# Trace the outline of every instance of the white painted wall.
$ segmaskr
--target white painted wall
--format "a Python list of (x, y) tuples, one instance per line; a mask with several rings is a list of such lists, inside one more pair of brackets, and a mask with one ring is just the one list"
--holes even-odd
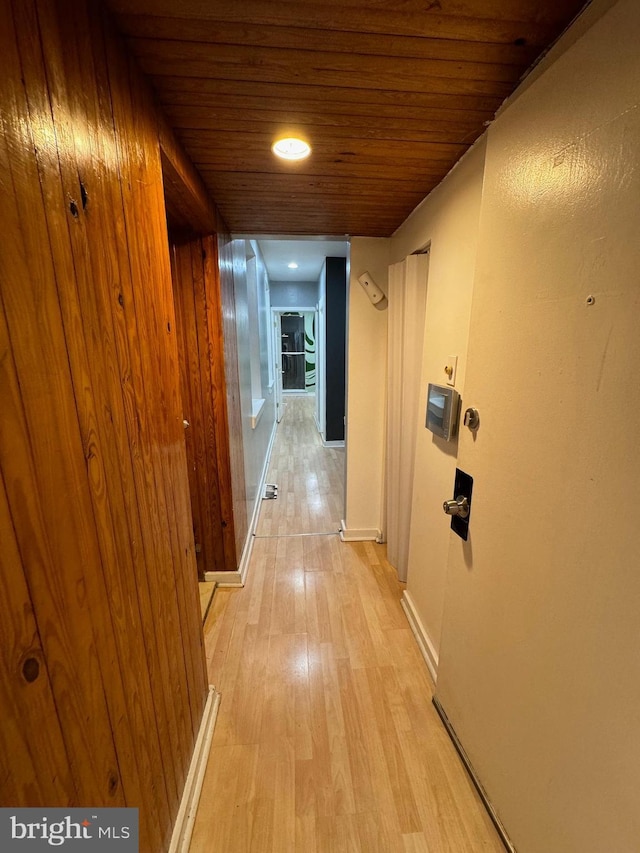
[[(255, 276), (247, 277), (246, 250), (246, 240), (236, 239), (232, 243), (240, 393), (245, 470), (246, 496), (248, 518), (252, 517), (256, 503), (259, 498), (259, 489), (267, 453), (275, 423), (275, 403), (273, 387), (269, 385), (268, 347), (268, 307), (269, 303), (268, 278), (262, 257), (256, 243), (251, 247), (255, 255)], [(265, 404), (256, 427), (252, 426), (253, 403), (251, 362), (252, 340), (259, 339), (260, 368), (259, 372)], [(250, 298), (256, 310), (249, 311)], [(249, 285), (257, 290), (249, 295)]]
[(451, 538), (437, 694), (519, 853), (636, 853), (640, 837), (640, 655), (638, 648), (640, 581), (638, 421), (640, 417), (640, 386), (634, 370), (640, 361), (640, 3), (621, 0), (508, 106), (489, 130), (464, 395), (480, 410), (481, 424), (476, 441), (464, 430), (459, 447), (460, 466), (475, 477), (469, 543)]
[(357, 279), (366, 270), (386, 293), (389, 261), (389, 240), (373, 238), (352, 238), (351, 245), (348, 302), (347, 363), (346, 466), (346, 490), (344, 528), (346, 538), (376, 538), (383, 526), (383, 486), (385, 429), (387, 312), (372, 305)]
[(424, 427), (428, 382), (445, 384), (447, 377), (443, 369), (450, 355), (459, 356), (455, 386), (464, 399), (467, 345), (476, 256), (485, 146), (484, 138), (475, 146), (439, 186), (400, 227), (391, 240), (391, 260), (397, 262), (428, 245), (430, 249), (424, 341), (416, 348), (415, 357), (421, 364), (420, 381), (419, 416), (415, 424), (416, 440), (407, 585), (406, 595), (422, 624), (433, 670), (437, 668), (442, 621), (450, 531), (450, 524), (442, 509), (442, 502), (452, 496), (458, 441), (445, 442)]
[(421, 379), (422, 356), (424, 340), (429, 256), (425, 253), (408, 255), (403, 261), (390, 265), (387, 298), (388, 303), (387, 360), (387, 420), (385, 481), (386, 491), (386, 523), (384, 532), (387, 544), (387, 559), (396, 570), (400, 581), (407, 581), (410, 542), (413, 486), (416, 467), (415, 451), (418, 432), (423, 426), (424, 414), (419, 415), (418, 409), (422, 398)]
[[(408, 590), (439, 665), (437, 694), (519, 853), (636, 853), (640, 836), (640, 656), (637, 649), (640, 566), (637, 423), (640, 418), (640, 386), (633, 371), (640, 358), (640, 50), (640, 5), (632, 0), (596, 0), (590, 11), (591, 30), (582, 21), (504, 109), (485, 137), (389, 241), (353, 240), (350, 300), (347, 518), (351, 527), (375, 526), (382, 513), (378, 499), (383, 451), (384, 385), (371, 379), (384, 370), (384, 316), (374, 314), (356, 278), (366, 268), (383, 284), (386, 265), (431, 242), (422, 384), (439, 375), (448, 355), (459, 355), (457, 383), (465, 404), (478, 406), (482, 424), (475, 438), (463, 427), (458, 446), (443, 447), (421, 428), (417, 436)], [(440, 504), (450, 493), (455, 463), (475, 477), (470, 539), (466, 545), (450, 532)]]

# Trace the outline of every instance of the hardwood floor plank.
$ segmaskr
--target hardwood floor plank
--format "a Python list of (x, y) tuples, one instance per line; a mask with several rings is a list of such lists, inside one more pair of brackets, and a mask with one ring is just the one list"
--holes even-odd
[[(311, 417), (313, 408), (305, 398), (291, 398), (277, 436), (268, 480), (280, 483), (277, 501), (264, 501), (245, 589), (217, 591), (205, 626), (207, 657), (211, 679), (223, 695), (191, 849), (193, 853), (263, 851), (267, 853), (424, 853), (501, 853), (502, 845), (432, 704), (432, 682), (400, 605), (403, 588), (386, 559), (385, 546), (374, 543), (342, 543), (338, 534), (308, 535), (321, 519), (325, 522), (342, 502), (341, 458), (319, 445)], [(318, 502), (318, 515), (305, 514), (298, 504), (309, 496)]]

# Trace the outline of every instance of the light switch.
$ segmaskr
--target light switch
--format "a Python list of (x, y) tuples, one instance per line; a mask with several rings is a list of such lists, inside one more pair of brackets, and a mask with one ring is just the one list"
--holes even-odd
[(447, 379), (446, 384), (454, 387), (456, 378), (458, 356), (448, 356), (446, 362), (444, 369)]

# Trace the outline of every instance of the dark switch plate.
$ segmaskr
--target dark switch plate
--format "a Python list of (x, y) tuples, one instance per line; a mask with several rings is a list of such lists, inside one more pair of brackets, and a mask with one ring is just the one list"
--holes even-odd
[(469, 514), (465, 519), (458, 516), (452, 516), (451, 521), (451, 529), (466, 542), (468, 538), (469, 524), (471, 513), (473, 482), (473, 477), (457, 468), (456, 469), (453, 498), (466, 497), (469, 505)]

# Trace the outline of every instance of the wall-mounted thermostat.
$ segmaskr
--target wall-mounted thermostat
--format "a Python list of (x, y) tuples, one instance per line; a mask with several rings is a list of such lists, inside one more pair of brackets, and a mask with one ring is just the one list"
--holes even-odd
[(452, 388), (430, 383), (428, 387), (426, 417), (426, 428), (430, 430), (435, 434), (447, 441), (453, 440), (457, 433), (458, 420), (460, 405), (460, 395)]

